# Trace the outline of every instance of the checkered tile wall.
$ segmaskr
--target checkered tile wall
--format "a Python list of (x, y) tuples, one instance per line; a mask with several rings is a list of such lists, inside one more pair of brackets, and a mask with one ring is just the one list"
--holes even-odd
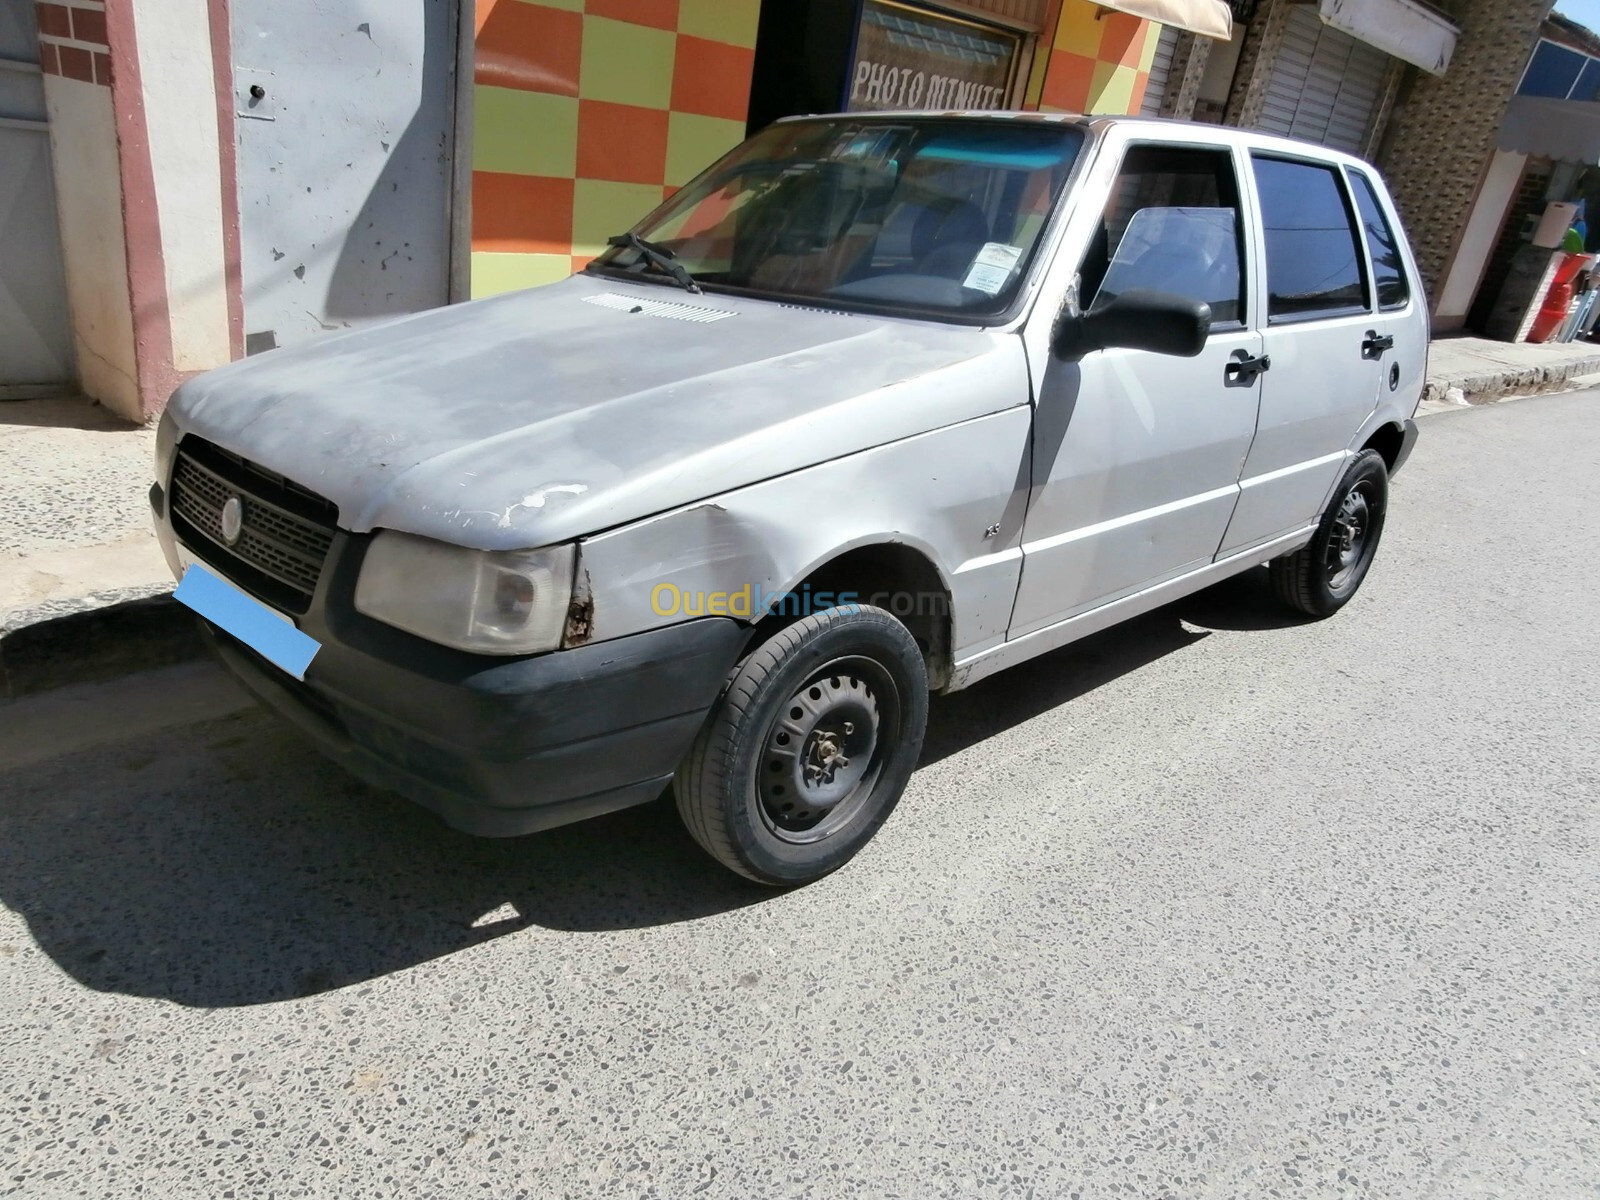
[(1044, 111), (1126, 114), (1139, 112), (1162, 26), (1127, 14), (1101, 8), (1087, 0), (1064, 0), (1049, 55), (1039, 106)]
[(472, 291), (481, 296), (562, 279), (602, 250), (607, 236), (627, 229), (662, 199), (743, 138), (760, 0), (477, 0), (473, 168)]

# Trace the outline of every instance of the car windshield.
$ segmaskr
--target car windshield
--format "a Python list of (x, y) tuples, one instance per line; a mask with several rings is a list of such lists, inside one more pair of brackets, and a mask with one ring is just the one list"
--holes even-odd
[(977, 317), (1005, 311), (1020, 286), (1053, 205), (1080, 151), (1084, 135), (1072, 126), (994, 120), (791, 121), (770, 127), (739, 147), (681, 190), (595, 261), (593, 270), (682, 283), (686, 273), (697, 286), (918, 315)]

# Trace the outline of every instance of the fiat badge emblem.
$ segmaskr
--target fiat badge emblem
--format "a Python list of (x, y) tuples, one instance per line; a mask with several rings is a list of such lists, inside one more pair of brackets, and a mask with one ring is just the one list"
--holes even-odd
[(241, 498), (237, 496), (230, 496), (223, 506), (220, 515), (221, 532), (224, 540), (230, 547), (238, 544), (242, 531), (243, 507)]

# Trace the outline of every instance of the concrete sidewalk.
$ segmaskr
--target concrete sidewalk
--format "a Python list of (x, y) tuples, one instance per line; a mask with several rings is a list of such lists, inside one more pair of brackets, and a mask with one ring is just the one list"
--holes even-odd
[[(146, 652), (155, 666), (190, 651), (192, 622), (166, 598), (174, 585), (151, 531), (147, 497), (152, 468), (154, 431), (126, 424), (82, 398), (0, 400), (0, 698), (120, 672)], [(1572, 386), (1575, 379), (1600, 372), (1600, 344), (1514, 345), (1461, 336), (1433, 342), (1423, 413)]]

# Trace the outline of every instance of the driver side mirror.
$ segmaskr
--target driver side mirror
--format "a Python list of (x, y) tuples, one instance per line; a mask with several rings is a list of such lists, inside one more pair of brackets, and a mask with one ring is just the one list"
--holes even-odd
[(1103, 306), (1081, 315), (1063, 315), (1051, 349), (1062, 359), (1077, 359), (1094, 350), (1121, 347), (1183, 357), (1199, 356), (1207, 343), (1213, 315), (1208, 304), (1175, 294), (1147, 289), (1130, 289)]

